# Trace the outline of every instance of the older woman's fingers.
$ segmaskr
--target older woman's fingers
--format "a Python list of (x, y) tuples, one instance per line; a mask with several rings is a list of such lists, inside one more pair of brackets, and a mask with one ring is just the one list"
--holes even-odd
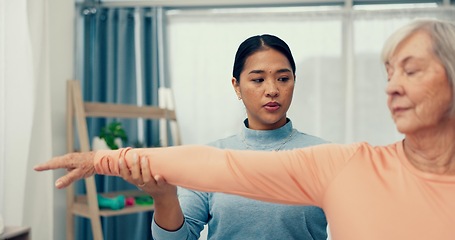
[(147, 157), (146, 156), (142, 156), (141, 159), (141, 164), (140, 162), (141, 168), (141, 173), (143, 182), (146, 183), (150, 182), (152, 178), (150, 171), (149, 162)]
[(80, 166), (85, 164), (86, 165), (93, 165), (94, 152), (83, 152), (81, 153), (69, 153), (62, 156), (55, 157), (48, 161), (44, 163), (38, 165), (34, 167), (34, 170), (39, 171), (51, 170), (63, 168), (66, 169), (76, 169)]
[(64, 168), (71, 168), (68, 162), (69, 155), (68, 154), (66, 155), (55, 157), (48, 161), (35, 166), (34, 169), (36, 171), (41, 171), (57, 169)]
[(60, 178), (55, 182), (55, 186), (59, 189), (65, 188), (75, 181), (83, 178), (84, 176), (84, 172), (76, 170), (75, 170), (68, 172), (68, 173)]

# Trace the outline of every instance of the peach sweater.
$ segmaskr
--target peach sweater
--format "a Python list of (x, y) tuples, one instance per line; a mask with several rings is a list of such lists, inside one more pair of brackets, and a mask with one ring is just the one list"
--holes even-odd
[(162, 175), (169, 183), (200, 191), (229, 193), (266, 201), (291, 204), (307, 204), (319, 206), (324, 209), (330, 225), (332, 240), (433, 240), (455, 240), (455, 176), (444, 176), (422, 172), (413, 167), (405, 156), (401, 141), (387, 146), (374, 147), (365, 143), (359, 143), (347, 145), (327, 144), (292, 150), (276, 152), (263, 152), (232, 150), (224, 150), (206, 146), (186, 146), (146, 149), (123, 149), (115, 151), (97, 151), (95, 158), (95, 167), (98, 174), (119, 175), (117, 162), (120, 157), (125, 157), (126, 164), (131, 164), (133, 151), (140, 156), (148, 156), (153, 175)]

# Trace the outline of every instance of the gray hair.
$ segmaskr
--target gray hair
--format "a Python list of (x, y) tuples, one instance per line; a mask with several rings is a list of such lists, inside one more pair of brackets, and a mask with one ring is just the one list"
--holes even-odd
[(455, 39), (455, 23), (447, 21), (431, 19), (419, 19), (421, 20), (416, 20), (394, 32), (385, 43), (382, 51), (381, 58), (384, 63), (386, 63), (396, 49), (399, 44), (417, 31), (423, 31), (427, 33), (432, 40), (432, 48), (435, 55), (441, 62), (445, 69), (452, 92), (452, 104), (450, 112), (451, 116), (455, 114)]

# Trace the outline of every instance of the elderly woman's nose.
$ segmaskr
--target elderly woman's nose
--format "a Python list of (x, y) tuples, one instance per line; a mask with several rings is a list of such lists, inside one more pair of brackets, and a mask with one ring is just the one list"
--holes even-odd
[(403, 83), (403, 77), (396, 73), (394, 74), (389, 75), (388, 82), (386, 88), (386, 92), (388, 95), (392, 95), (401, 94), (404, 92)]

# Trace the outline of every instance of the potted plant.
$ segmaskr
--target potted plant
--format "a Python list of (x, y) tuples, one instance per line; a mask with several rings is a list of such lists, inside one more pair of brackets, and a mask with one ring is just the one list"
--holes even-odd
[(101, 128), (101, 130), (99, 136), (94, 138), (93, 143), (93, 149), (95, 150), (106, 149), (110, 149), (114, 150), (118, 149), (122, 146), (122, 142), (126, 142), (127, 140), (127, 135), (120, 122), (116, 121), (112, 121), (107, 125)]

